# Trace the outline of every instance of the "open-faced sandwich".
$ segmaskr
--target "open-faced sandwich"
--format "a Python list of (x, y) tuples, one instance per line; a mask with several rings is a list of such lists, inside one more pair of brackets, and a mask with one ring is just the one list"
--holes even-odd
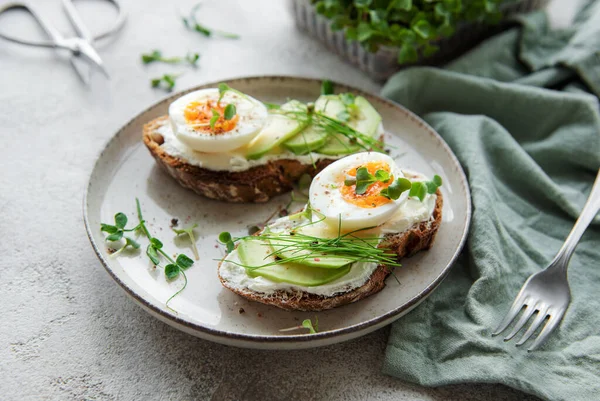
[(290, 190), (294, 182), (307, 173), (313, 175), (336, 159), (364, 150), (382, 150), (383, 129), (380, 115), (365, 98), (347, 93), (338, 95), (322, 95), (313, 103), (305, 104), (293, 99), (282, 105), (265, 104), (222, 83), (218, 88), (205, 89), (192, 92), (174, 101), (169, 108), (169, 114), (148, 122), (143, 128), (143, 140), (157, 162), (183, 186), (207, 197), (230, 202), (265, 202), (273, 196)]
[(246, 298), (285, 309), (311, 311), (328, 309), (360, 300), (381, 290), (385, 285), (385, 279), (399, 263), (400, 259), (431, 247), (441, 221), (442, 213), (441, 177), (435, 176), (430, 180), (421, 174), (402, 169), (387, 155), (374, 152), (364, 152), (348, 156), (329, 165), (314, 178), (309, 189), (309, 202), (301, 212), (280, 218), (253, 236), (234, 238), (228, 233), (222, 233), (220, 239), (230, 251), (218, 267), (218, 276), (225, 287)]

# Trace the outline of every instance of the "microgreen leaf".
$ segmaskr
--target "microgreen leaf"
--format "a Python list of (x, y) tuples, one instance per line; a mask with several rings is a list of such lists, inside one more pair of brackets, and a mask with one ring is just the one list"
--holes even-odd
[(183, 60), (179, 57), (163, 57), (161, 52), (159, 50), (155, 50), (150, 53), (144, 54), (141, 55), (141, 59), (144, 64), (148, 64), (154, 62), (160, 62), (172, 64), (176, 64), (181, 62)]
[(147, 54), (142, 54), (141, 57), (142, 61), (144, 64), (148, 64), (152, 62), (160, 60), (162, 56), (161, 52), (157, 50), (155, 50), (151, 53)]
[(124, 229), (126, 225), (128, 220), (126, 215), (122, 213), (118, 212), (114, 217), (116, 227), (117, 227), (120, 229)]
[(420, 201), (423, 201), (427, 193), (427, 186), (422, 182), (417, 182), (419, 181), (415, 182), (412, 182), (411, 188), (409, 194), (409, 196), (413, 197), (417, 197)]
[(219, 236), (219, 241), (223, 243), (226, 243), (232, 240), (231, 234), (228, 232), (221, 232)]
[(225, 107), (224, 112), (224, 119), (227, 120), (231, 120), (236, 114), (236, 106), (233, 104), (229, 104)]
[(166, 265), (164, 270), (166, 278), (170, 280), (175, 278), (179, 275), (180, 271), (180, 267), (178, 265), (174, 264), (171, 263)]
[(135, 249), (139, 249), (140, 248), (140, 244), (136, 241), (133, 239), (129, 237), (125, 237), (126, 242), (125, 247), (128, 246), (130, 246)]
[(427, 193), (432, 194), (436, 193), (437, 188), (441, 186), (442, 184), (442, 180), (440, 176), (438, 175), (434, 175), (433, 179), (430, 181), (426, 181), (425, 184), (427, 188)]
[(380, 195), (388, 198), (393, 200), (397, 200), (404, 191), (411, 189), (412, 184), (408, 179), (404, 178), (399, 178), (386, 188), (383, 189), (380, 193)]
[(413, 31), (415, 31), (420, 37), (424, 39), (428, 39), (432, 36), (433, 30), (432, 26), (430, 24), (427, 20), (423, 19), (422, 19), (418, 21), (412, 26)]
[(209, 123), (210, 123), (210, 128), (213, 129), (214, 129), (216, 123), (220, 117), (220, 115), (218, 111), (214, 109), (211, 109), (212, 115), (212, 116)]
[(318, 320), (316, 316), (315, 317), (315, 326), (313, 326), (311, 319), (305, 319), (302, 323), (302, 327), (306, 328), (308, 329), (310, 334), (316, 334), (318, 329)]
[(224, 83), (220, 83), (218, 86), (218, 88), (220, 96), (218, 100), (218, 103), (220, 103), (225, 93), (231, 89), (228, 85)]
[(176, 259), (176, 264), (183, 270), (185, 270), (190, 267), (194, 264), (193, 260), (187, 256), (183, 254), (179, 254)]
[(107, 236), (105, 240), (107, 241), (114, 242), (120, 240), (123, 236), (123, 231), (120, 231), (120, 230), (116, 232)]
[(356, 194), (360, 195), (364, 194), (369, 186), (377, 181), (376, 177), (371, 174), (366, 167), (359, 167), (356, 172), (356, 188), (355, 190)]
[(157, 250), (162, 248), (163, 247), (163, 243), (159, 240), (158, 239), (153, 237), (154, 238), (150, 238), (150, 242), (153, 247), (157, 249)]
[(390, 179), (390, 173), (384, 170), (377, 170), (375, 173), (375, 178), (379, 181), (385, 183), (387, 183)]
[(199, 260), (199, 255), (198, 250), (196, 246), (195, 235), (194, 237), (193, 229), (197, 227), (197, 224), (195, 224), (191, 226), (186, 228), (180, 229), (172, 228), (173, 231), (178, 235), (187, 234), (190, 240), (193, 252), (196, 260)]
[(400, 47), (398, 55), (398, 62), (401, 64), (405, 63), (416, 62), (418, 58), (418, 54), (417, 51), (412, 44), (406, 43)]
[(160, 87), (162, 82), (163, 84), (164, 82), (164, 88), (169, 91), (170, 91), (175, 87), (176, 81), (176, 79), (182, 74), (164, 74), (162, 77), (151, 79), (151, 86), (154, 88)]
[(281, 105), (273, 103), (265, 102), (262, 103), (267, 107), (268, 110), (277, 110), (281, 108)]
[(191, 65), (195, 67), (196, 65), (197, 67), (197, 63), (200, 57), (201, 56), (197, 53), (188, 53), (186, 56), (186, 61)]
[(160, 261), (157, 249), (150, 244), (147, 248), (146, 250), (146, 254), (152, 262), (156, 266), (160, 265)]
[(115, 232), (119, 231), (118, 227), (114, 226), (115, 225), (110, 225), (102, 223), (101, 224), (101, 231), (106, 232), (110, 234), (117, 233)]
[(190, 14), (188, 18), (183, 17), (182, 20), (186, 28), (196, 31), (207, 37), (211, 37), (214, 34), (227, 38), (232, 39), (236, 39), (240, 37), (238, 34), (223, 31), (209, 28), (199, 23), (196, 18), (196, 14), (202, 3), (198, 3), (191, 9)]
[(222, 244), (226, 245), (228, 253), (232, 251), (235, 247), (231, 234), (228, 232), (223, 232), (218, 236), (219, 240)]
[(334, 87), (333, 83), (329, 80), (324, 80), (322, 81), (321, 90), (321, 94), (325, 95), (329, 95), (334, 93)]

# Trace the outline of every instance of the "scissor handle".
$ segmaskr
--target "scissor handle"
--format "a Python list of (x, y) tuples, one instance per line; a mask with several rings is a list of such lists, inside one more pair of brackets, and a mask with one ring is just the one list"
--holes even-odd
[(30, 46), (54, 48), (59, 47), (59, 44), (63, 41), (63, 36), (50, 24), (45, 20), (32, 8), (28, 5), (24, 3), (12, 2), (14, 3), (8, 3), (0, 6), (0, 15), (10, 10), (15, 10), (20, 9), (30, 14), (51, 40), (43, 42), (35, 41), (31, 41), (13, 37), (0, 32), (0, 38), (16, 43)]
[(76, 9), (74, 5), (74, 0), (62, 0), (67, 15), (78, 35), (80, 37), (90, 43), (97, 41), (109, 36), (114, 33), (115, 33), (121, 29), (125, 21), (126, 17), (125, 13), (118, 0), (105, 0), (113, 5), (116, 9), (118, 13), (117, 18), (113, 25), (109, 28), (97, 34), (93, 35), (90, 33)]
[[(12, 2), (0, 6), (0, 15), (10, 10), (22, 10), (30, 14), (51, 40), (49, 41), (34, 41), (18, 38), (5, 34), (0, 31), (0, 38), (19, 44), (38, 47), (55, 48), (64, 48), (72, 50), (72, 46), (66, 43), (63, 35), (37, 13), (34, 8), (25, 3), (16, 2)], [(73, 4), (73, 0), (63, 0), (63, 4), (68, 17), (76, 31), (79, 37), (90, 43), (107, 37), (121, 29), (125, 21), (126, 17), (125, 13), (118, 0), (105, 0), (112, 4), (117, 9), (118, 13), (116, 21), (110, 28), (92, 36), (75, 8)]]

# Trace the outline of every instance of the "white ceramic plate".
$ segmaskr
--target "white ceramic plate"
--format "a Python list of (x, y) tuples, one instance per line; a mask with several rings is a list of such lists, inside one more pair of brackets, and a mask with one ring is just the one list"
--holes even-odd
[[(228, 204), (206, 199), (181, 187), (158, 167), (141, 141), (142, 126), (151, 119), (166, 114), (169, 103), (186, 92), (176, 94), (143, 111), (116, 133), (99, 156), (91, 175), (84, 202), (84, 218), (90, 240), (101, 262), (112, 277), (134, 300), (155, 317), (183, 331), (202, 338), (234, 346), (271, 349), (305, 348), (326, 345), (351, 339), (366, 334), (394, 321), (415, 307), (437, 287), (446, 275), (465, 242), (471, 215), (470, 194), (465, 176), (455, 156), (438, 134), (415, 115), (398, 105), (348, 86), (336, 84), (336, 91), (361, 93), (381, 112), (386, 132), (385, 140), (391, 150), (390, 154), (401, 166), (431, 175), (438, 174), (445, 180), (442, 189), (444, 199), (443, 220), (433, 248), (405, 260), (396, 273), (400, 284), (391, 277), (387, 279), (387, 285), (381, 292), (357, 303), (318, 313), (292, 312), (248, 301), (222, 287), (217, 277), (217, 260), (224, 256), (223, 248), (217, 245), (217, 235), (224, 230), (236, 235), (246, 235), (248, 227), (264, 220), (279, 206), (288, 203), (289, 194), (277, 197), (265, 204)], [(146, 240), (140, 237), (141, 251), (125, 253), (115, 257), (109, 256), (100, 223), (111, 223), (116, 212), (126, 212), (131, 224), (136, 225), (135, 197), (140, 200), (150, 231), (163, 242), (169, 252), (191, 254), (187, 240), (176, 239), (170, 228), (172, 218), (179, 218), (180, 226), (197, 223), (197, 243), (201, 258), (187, 271), (188, 287), (168, 304), (175, 312), (165, 306), (166, 300), (184, 284), (181, 278), (168, 283), (161, 269), (154, 269), (145, 254)], [(226, 83), (263, 101), (282, 103), (289, 98), (313, 102), (320, 93), (320, 80), (302, 78), (270, 76), (236, 79)], [(280, 329), (298, 325), (302, 320), (316, 316), (319, 322), (319, 334), (307, 335), (304, 330), (282, 333)], [(194, 89), (217, 86), (214, 82)]]

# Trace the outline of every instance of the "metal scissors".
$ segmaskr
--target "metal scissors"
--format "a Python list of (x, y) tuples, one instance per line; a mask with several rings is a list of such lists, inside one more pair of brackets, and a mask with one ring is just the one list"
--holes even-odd
[(76, 59), (81, 59), (104, 74), (108, 78), (110, 78), (102, 60), (92, 44), (97, 41), (117, 33), (125, 22), (125, 14), (118, 0), (106, 0), (116, 8), (118, 13), (117, 19), (109, 29), (94, 35), (90, 33), (73, 4), (74, 0), (62, 0), (66, 15), (77, 33), (76, 37), (65, 37), (54, 27), (45, 20), (30, 6), (24, 3), (13, 2), (0, 6), (0, 15), (10, 10), (23, 10), (31, 15), (51, 40), (41, 42), (25, 40), (8, 35), (0, 31), (0, 38), (16, 43), (29, 46), (69, 50), (71, 53), (70, 62), (84, 83), (89, 83), (89, 70), (77, 63)]

